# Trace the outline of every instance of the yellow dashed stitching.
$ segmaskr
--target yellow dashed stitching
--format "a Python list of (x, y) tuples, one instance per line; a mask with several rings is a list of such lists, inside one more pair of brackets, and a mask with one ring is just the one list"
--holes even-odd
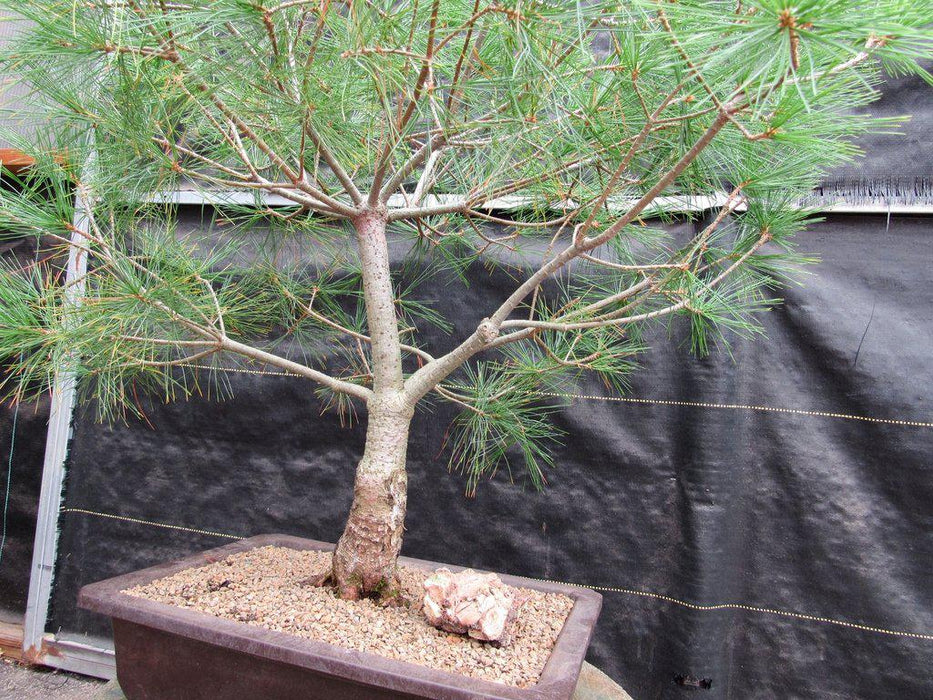
[(238, 535), (234, 535), (207, 530), (162, 523), (135, 518), (104, 513), (85, 509), (75, 508), (61, 508), (60, 513), (75, 513), (95, 516), (109, 519), (122, 521), (162, 528), (224, 538), (235, 539), (244, 539), (246, 536)]
[(928, 640), (933, 640), (933, 635), (893, 630), (847, 622), (824, 617), (770, 608), (754, 606), (738, 603), (727, 603), (711, 605), (699, 605), (661, 594), (631, 589), (603, 586), (592, 586), (574, 583), (527, 577), (521, 577), (529, 580), (553, 583), (558, 583), (574, 587), (587, 588), (597, 591), (619, 593), (655, 599), (669, 602), (690, 609), (698, 611), (713, 611), (731, 609), (770, 614), (804, 620), (821, 622), (860, 630), (874, 632), (883, 634)]
[[(880, 418), (841, 413), (756, 405), (736, 404), (718, 404), (714, 403), (611, 396), (589, 395), (543, 391), (534, 393), (535, 395), (546, 397), (652, 405), (677, 406), (685, 407), (757, 411), (849, 420), (913, 427), (933, 428), (933, 422)], [(212, 367), (207, 365), (187, 364), (189, 368), (247, 374), (303, 378), (298, 375), (285, 371), (275, 371), (234, 368)], [(447, 385), (451, 388), (458, 389), (466, 388), (459, 385)]]
[(721, 404), (673, 400), (666, 400), (611, 396), (583, 395), (553, 392), (537, 392), (542, 396), (576, 399), (595, 400), (628, 403), (706, 408), (762, 411), (862, 421), (916, 427), (933, 427), (933, 422), (903, 420), (871, 417), (840, 413), (755, 405), (735, 404)]

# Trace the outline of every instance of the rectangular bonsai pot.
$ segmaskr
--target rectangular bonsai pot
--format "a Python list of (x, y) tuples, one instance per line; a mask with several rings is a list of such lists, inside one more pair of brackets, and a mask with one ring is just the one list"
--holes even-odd
[[(236, 553), (271, 545), (303, 550), (333, 550), (332, 544), (283, 535), (265, 535), (254, 537), (168, 563), (85, 586), (79, 591), (79, 607), (112, 617), (118, 681), (128, 700), (393, 700), (401, 698), (535, 700), (568, 700), (572, 695), (601, 605), (601, 595), (587, 589), (523, 579), (506, 575), (500, 576), (506, 584), (567, 595), (575, 602), (537, 684), (526, 689), (450, 673), (216, 617), (203, 613), (126, 595), (122, 591), (192, 568), (202, 567)], [(434, 571), (441, 564), (403, 557), (399, 560), (407, 566)]]

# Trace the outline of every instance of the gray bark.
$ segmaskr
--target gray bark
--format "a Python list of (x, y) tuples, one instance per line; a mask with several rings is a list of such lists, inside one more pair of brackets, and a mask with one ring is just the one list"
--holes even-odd
[(353, 502), (348, 520), (334, 554), (333, 578), (340, 597), (349, 598), (380, 594), (388, 588), (394, 588), (396, 563), (401, 548), (407, 497), (407, 476), (405, 467), (409, 428), (415, 404), (404, 392), (399, 335), (386, 238), (386, 211), (379, 205), (364, 212), (354, 221), (362, 269), (364, 296), (371, 343), (371, 366), (373, 373), (373, 393), (368, 399), (368, 423), (365, 450), (356, 472)]
[(380, 593), (395, 587), (397, 558), (401, 549), (407, 498), (407, 475), (405, 467), (409, 426), (414, 411), (399, 394), (371, 398), (365, 450), (356, 472), (353, 501), (347, 524), (335, 550), (333, 575), (339, 596), (351, 599)]

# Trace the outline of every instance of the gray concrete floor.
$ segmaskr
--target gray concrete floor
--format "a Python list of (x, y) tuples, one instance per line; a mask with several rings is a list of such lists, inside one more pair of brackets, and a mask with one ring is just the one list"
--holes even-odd
[(96, 700), (100, 694), (105, 682), (78, 675), (59, 671), (29, 668), (6, 659), (0, 659), (0, 698), (7, 700)]

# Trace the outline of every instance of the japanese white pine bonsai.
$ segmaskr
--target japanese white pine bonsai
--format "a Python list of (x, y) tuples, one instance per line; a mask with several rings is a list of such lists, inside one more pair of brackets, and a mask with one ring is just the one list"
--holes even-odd
[[(414, 410), (430, 395), (462, 409), (452, 428), (451, 464), (468, 473), (470, 489), (502, 460), (522, 458), (536, 484), (543, 482), (550, 430), (536, 388), (592, 371), (618, 387), (638, 356), (644, 327), (683, 317), (697, 353), (726, 332), (755, 332), (751, 313), (769, 305), (769, 292), (796, 258), (791, 241), (809, 216), (797, 204), (826, 169), (854, 155), (853, 137), (879, 124), (859, 110), (874, 98), (883, 73), (925, 72), (916, 62), (930, 55), (928, 0), (813, 0), (568, 2), (523, 0), (5, 0), (5, 15), (18, 19), (16, 38), (3, 50), (4, 75), (16, 75), (31, 91), (20, 112), (38, 131), (21, 145), (37, 163), (1, 194), (3, 237), (38, 236), (43, 252), (32, 265), (5, 264), (0, 275), (0, 352), (7, 367), (5, 387), (17, 399), (48, 390), (55, 368), (73, 371), (104, 417), (137, 411), (135, 396), (144, 389), (171, 398), (193, 394), (232, 359), (277, 368), (317, 382), (320, 400), (367, 413), (366, 448), (356, 472), (353, 506), (334, 556), (333, 583), (344, 598), (376, 594), (393, 579), (406, 509), (406, 443)], [(514, 291), (489, 308), (474, 330), (442, 347), (425, 347), (420, 334), (427, 326), (452, 327), (423, 301), (405, 270), (390, 269), (387, 238), (404, 241), (421, 270), (461, 273), (469, 265), (498, 266), (514, 275)], [(193, 187), (223, 203), (217, 221), (195, 237), (175, 232), (176, 208), (163, 195)], [(672, 239), (648, 217), (664, 217), (686, 205), (709, 209), (690, 241)], [(88, 269), (66, 285), (60, 268), (65, 254)], [(271, 231), (261, 246), (243, 231), (260, 223)], [(286, 245), (305, 249), (305, 263), (280, 255)]]

